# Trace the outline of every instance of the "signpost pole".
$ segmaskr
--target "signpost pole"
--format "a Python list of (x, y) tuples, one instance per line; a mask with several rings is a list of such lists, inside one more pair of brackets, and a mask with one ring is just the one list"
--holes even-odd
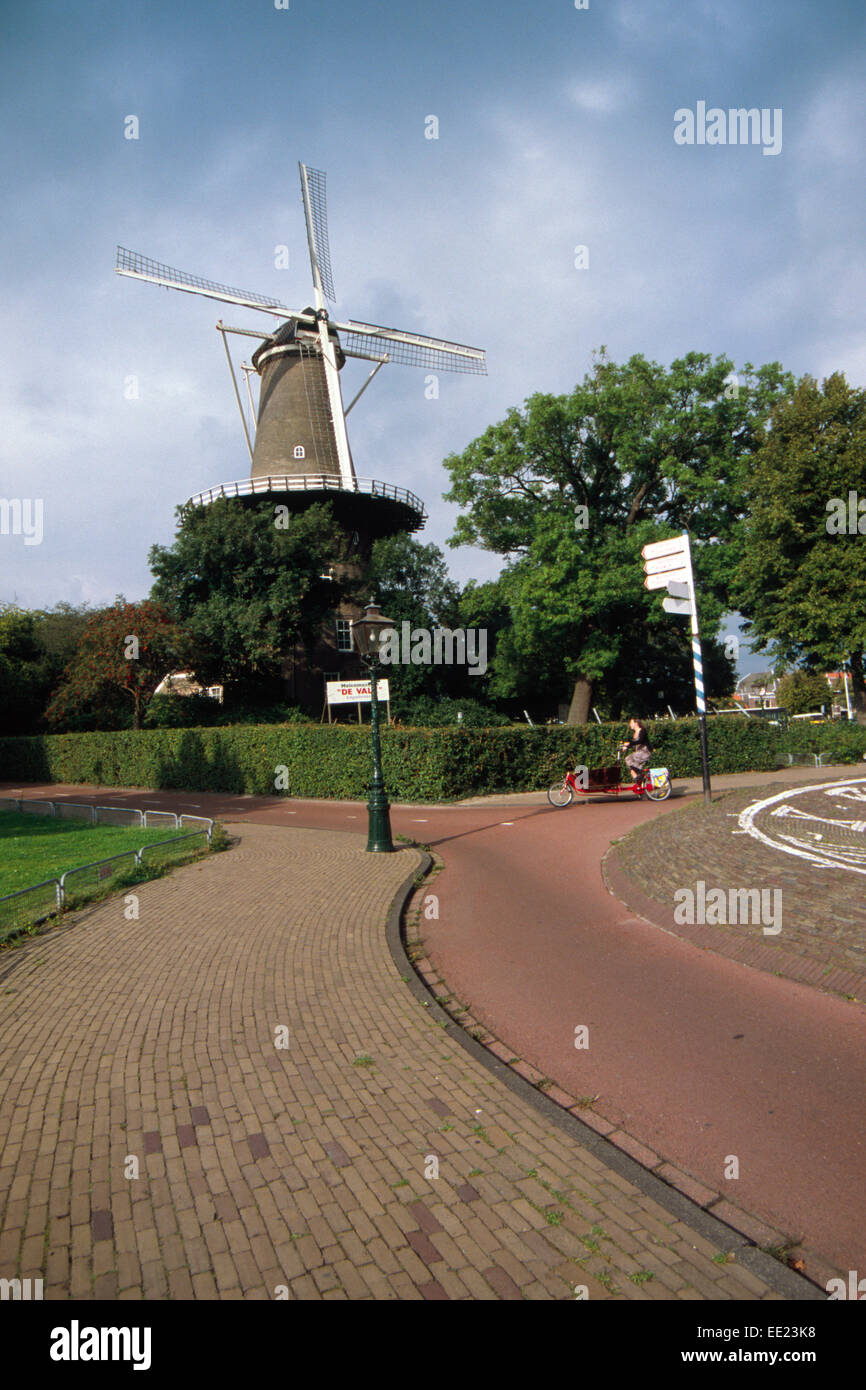
[(711, 804), (711, 793), (706, 726), (706, 709), (702, 651), (700, 640), (695, 587), (689, 536), (686, 531), (682, 536), (666, 541), (652, 543), (644, 546), (642, 552), (646, 577), (644, 583), (648, 589), (666, 589), (669, 595), (663, 602), (664, 611), (680, 616), (690, 616), (697, 713), (699, 727), (704, 803)]
[(692, 646), (697, 712), (699, 724), (702, 769), (703, 797), (705, 805), (712, 804), (706, 725), (706, 708), (702, 653), (700, 640), (695, 588), (689, 535), (684, 533), (685, 551), (689, 573), (689, 591)]

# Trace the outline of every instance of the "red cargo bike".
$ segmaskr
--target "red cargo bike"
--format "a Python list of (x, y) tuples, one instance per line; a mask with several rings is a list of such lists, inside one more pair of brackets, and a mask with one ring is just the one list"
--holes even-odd
[(663, 801), (671, 795), (672, 785), (668, 769), (661, 767), (648, 767), (634, 775), (633, 781), (623, 781), (623, 769), (621, 759), (616, 764), (593, 769), (568, 771), (562, 782), (556, 784), (548, 790), (547, 795), (551, 805), (559, 808), (569, 806), (576, 796), (583, 797), (602, 795), (617, 797), (622, 793), (631, 793), (637, 797), (644, 797), (656, 801)]

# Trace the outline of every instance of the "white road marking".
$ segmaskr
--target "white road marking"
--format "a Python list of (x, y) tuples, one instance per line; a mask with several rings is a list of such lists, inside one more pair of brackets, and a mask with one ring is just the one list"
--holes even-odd
[[(832, 867), (866, 875), (866, 869), (846, 861), (844, 852), (834, 846), (830, 852), (834, 857), (830, 858), (827, 852), (822, 854), (812, 853), (791, 837), (779, 834), (779, 839), (772, 839), (755, 825), (754, 821), (759, 812), (786, 800), (817, 791), (823, 791), (828, 795), (841, 789), (852, 789), (866, 780), (860, 777), (823, 784), (808, 784), (801, 788), (786, 791), (752, 804), (740, 812), (739, 823), (745, 832), (769, 846), (804, 859), (823, 867)], [(788, 840), (787, 844), (779, 843), (781, 839)]]

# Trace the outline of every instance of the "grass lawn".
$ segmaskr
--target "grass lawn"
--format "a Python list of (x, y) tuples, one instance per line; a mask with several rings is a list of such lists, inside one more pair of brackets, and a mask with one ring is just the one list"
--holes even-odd
[(65, 871), (129, 850), (138, 849), (145, 844), (191, 833), (188, 829), (122, 827), (0, 811), (0, 897), (37, 884), (47, 879), (59, 878)]

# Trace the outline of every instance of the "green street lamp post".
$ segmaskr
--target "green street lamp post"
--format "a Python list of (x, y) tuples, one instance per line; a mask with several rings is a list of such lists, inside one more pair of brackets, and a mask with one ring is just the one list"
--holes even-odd
[(384, 633), (394, 627), (393, 620), (384, 617), (375, 603), (368, 603), (365, 608), (365, 617), (352, 623), (352, 631), (358, 651), (371, 673), (371, 721), (373, 770), (368, 803), (368, 840), (366, 848), (368, 852), (394, 852), (391, 833), (389, 807), (382, 770), (379, 730), (379, 710), (377, 689), (380, 646)]

